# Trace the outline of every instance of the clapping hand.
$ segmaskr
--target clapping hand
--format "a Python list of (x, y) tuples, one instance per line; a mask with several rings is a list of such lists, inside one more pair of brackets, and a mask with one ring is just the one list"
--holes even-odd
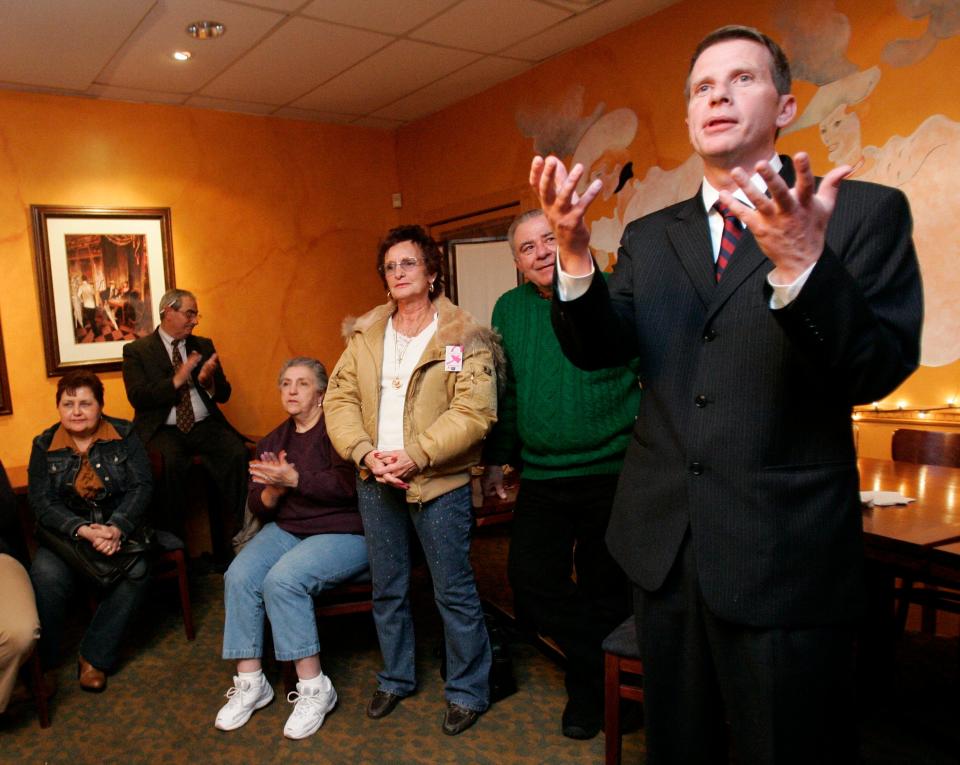
[(202, 355), (196, 351), (192, 351), (176, 371), (173, 378), (173, 386), (178, 389), (183, 385), (187, 383), (193, 371), (202, 359)]
[(218, 366), (218, 353), (213, 353), (202, 366), (198, 376), (198, 382), (204, 389), (209, 389), (213, 386), (215, 373)]
[(297, 487), (299, 482), (299, 475), (294, 464), (287, 461), (287, 452), (282, 450), (277, 454), (270, 452), (261, 453), (259, 460), (254, 460), (249, 463), (249, 472), (255, 483), (276, 487), (284, 490)]

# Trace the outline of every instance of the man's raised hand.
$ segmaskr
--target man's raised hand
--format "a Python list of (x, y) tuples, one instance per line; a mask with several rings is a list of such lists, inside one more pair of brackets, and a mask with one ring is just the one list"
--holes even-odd
[(793, 157), (797, 178), (793, 188), (788, 187), (782, 177), (766, 161), (758, 163), (754, 169), (767, 183), (769, 198), (750, 182), (750, 174), (742, 168), (731, 170), (731, 176), (753, 205), (754, 209), (736, 200), (729, 191), (720, 191), (720, 199), (749, 229), (763, 252), (776, 267), (770, 276), (776, 284), (791, 284), (818, 260), (823, 251), (827, 225), (833, 212), (840, 183), (852, 169), (846, 165), (834, 169), (823, 178), (817, 189), (807, 153), (801, 152)]
[(529, 182), (539, 199), (545, 215), (556, 237), (564, 271), (574, 275), (584, 275), (592, 270), (592, 258), (589, 250), (590, 232), (584, 220), (586, 210), (602, 189), (602, 180), (594, 180), (581, 195), (576, 192), (576, 187), (584, 172), (583, 166), (578, 163), (568, 172), (560, 160), (552, 156), (545, 158), (537, 156), (532, 159)]

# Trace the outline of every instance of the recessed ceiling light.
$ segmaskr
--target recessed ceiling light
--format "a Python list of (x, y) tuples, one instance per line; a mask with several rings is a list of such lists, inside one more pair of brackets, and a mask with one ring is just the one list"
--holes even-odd
[(220, 22), (205, 20), (207, 21), (198, 21), (191, 24), (186, 28), (187, 34), (197, 39), (210, 39), (222, 36), (226, 30), (224, 25)]
[(192, 56), (191, 52), (183, 50), (177, 51), (172, 54), (173, 58), (178, 61), (185, 61), (189, 60)]

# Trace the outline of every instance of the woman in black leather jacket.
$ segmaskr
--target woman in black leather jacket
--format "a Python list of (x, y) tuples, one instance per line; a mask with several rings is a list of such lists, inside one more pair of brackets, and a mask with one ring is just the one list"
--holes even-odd
[[(146, 452), (129, 421), (103, 416), (103, 384), (97, 376), (86, 370), (73, 370), (60, 379), (55, 396), (61, 420), (34, 439), (29, 466), (29, 501), (39, 525), (62, 536), (82, 540), (103, 556), (113, 556), (122, 550), (124, 542), (138, 531), (146, 519), (151, 493), (151, 470)], [(106, 675), (115, 665), (125, 629), (145, 593), (149, 563), (143, 556), (116, 583), (98, 593), (99, 605), (79, 647), (78, 674), (82, 689), (101, 692), (106, 686)], [(67, 606), (83, 577), (63, 559), (41, 542), (30, 570), (42, 629), (40, 648), (42, 664), (51, 668), (56, 662)]]

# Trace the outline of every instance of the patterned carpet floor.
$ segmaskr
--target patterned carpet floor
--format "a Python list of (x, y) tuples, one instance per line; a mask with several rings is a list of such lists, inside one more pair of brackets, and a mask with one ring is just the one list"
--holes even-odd
[[(603, 762), (603, 734), (590, 741), (572, 741), (561, 736), (559, 720), (565, 700), (562, 671), (536, 648), (522, 641), (511, 646), (519, 691), (493, 706), (472, 729), (455, 738), (440, 732), (444, 703), (438, 653), (443, 628), (428, 593), (429, 583), (422, 570), (415, 577), (419, 692), (402, 702), (390, 717), (374, 722), (363, 714), (381, 664), (375, 631), (368, 613), (321, 620), (322, 663), (338, 691), (339, 703), (316, 735), (298, 742), (283, 738), (282, 727), (292, 707), (283, 697), (283, 681), (276, 665), (265, 665), (277, 696), (241, 729), (227, 733), (214, 729), (213, 721), (231, 681), (233, 665), (219, 658), (223, 623), (222, 577), (212, 573), (194, 577), (192, 588), (197, 634), (195, 642), (185, 641), (175, 590), (158, 584), (131, 632), (124, 662), (110, 678), (107, 690), (98, 696), (79, 690), (72, 658), (58, 669), (59, 690), (51, 702), (52, 727), (41, 730), (31, 702), (14, 705), (0, 719), (0, 763), (75, 765), (218, 763), (263, 765), (282, 762), (418, 764), (449, 763), (482, 765)], [(479, 538), (474, 558), (482, 595), (510, 605), (501, 572), (505, 571), (506, 535), (496, 530)], [(625, 762), (642, 762), (642, 731), (624, 737)], [(75, 657), (83, 615), (78, 613), (77, 626), (64, 647), (64, 657)]]
[[(560, 733), (559, 719), (565, 700), (561, 669), (533, 646), (520, 640), (511, 645), (518, 692), (493, 706), (474, 728), (457, 737), (447, 737), (439, 730), (444, 707), (438, 653), (442, 632), (423, 571), (415, 577), (419, 690), (387, 718), (374, 722), (363, 714), (381, 661), (370, 615), (354, 615), (324, 620), (320, 624), (323, 668), (336, 685), (340, 701), (317, 734), (301, 742), (284, 739), (282, 729), (291, 707), (283, 697), (283, 683), (276, 665), (265, 667), (278, 697), (241, 729), (228, 733), (215, 730), (212, 723), (231, 681), (232, 665), (219, 659), (223, 620), (222, 577), (211, 573), (193, 576), (192, 590), (198, 636), (194, 642), (185, 640), (176, 592), (158, 584), (131, 632), (124, 660), (102, 695), (85, 694), (77, 686), (73, 661), (82, 625), (82, 613), (64, 648), (58, 692), (51, 702), (52, 728), (40, 729), (32, 702), (15, 703), (0, 719), (0, 764), (114, 765), (202, 763), (345, 763), (494, 765), (593, 764), (603, 762), (604, 734), (585, 742), (566, 739)], [(915, 637), (907, 641), (890, 699), (865, 712), (861, 729), (864, 763), (956, 763), (960, 745), (956, 639)], [(504, 577), (508, 529), (497, 527), (480, 532), (474, 547), (474, 562), (482, 596), (509, 608), (510, 592)], [(624, 736), (624, 763), (637, 764), (644, 762), (643, 730)]]

